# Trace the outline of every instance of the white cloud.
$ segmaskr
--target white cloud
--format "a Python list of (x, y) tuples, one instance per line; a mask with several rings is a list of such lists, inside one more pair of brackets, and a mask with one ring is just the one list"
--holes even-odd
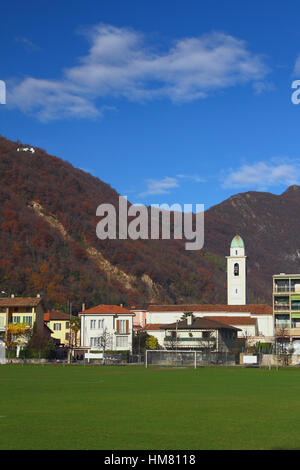
[(275, 86), (273, 83), (265, 81), (258, 81), (254, 83), (253, 82), (253, 87), (255, 94), (259, 95), (266, 91), (273, 91), (275, 90)]
[(172, 177), (165, 177), (164, 179), (158, 180), (150, 179), (146, 181), (147, 185), (147, 189), (138, 196), (144, 197), (145, 196), (152, 195), (165, 194), (170, 193), (170, 190), (179, 187), (179, 185), (177, 179)]
[(78, 59), (78, 65), (65, 69), (60, 80), (28, 78), (14, 86), (9, 96), (10, 103), (20, 108), (24, 113), (35, 113), (39, 119), (48, 120), (67, 116), (86, 117), (93, 117), (100, 114), (95, 101), (120, 97), (133, 101), (144, 101), (164, 98), (179, 103), (205, 98), (213, 91), (249, 82), (255, 83), (261, 82), (268, 72), (262, 56), (250, 53), (245, 42), (227, 34), (215, 32), (203, 36), (179, 39), (167, 50), (155, 49), (147, 45), (145, 36), (129, 28), (118, 28), (110, 25), (100, 24), (91, 29), (87, 34), (90, 45), (87, 55)]
[(200, 183), (204, 183), (206, 180), (204, 178), (200, 177), (197, 175), (177, 174), (176, 177), (181, 179), (185, 179), (196, 182)]
[(236, 170), (231, 170), (223, 182), (223, 187), (233, 188), (244, 187), (250, 189), (254, 189), (265, 190), (273, 186), (299, 184), (300, 180), (300, 162), (296, 160), (292, 161), (283, 158), (281, 163), (277, 160), (275, 161), (262, 161), (249, 165), (245, 164)]
[(18, 43), (22, 44), (27, 51), (40, 51), (40, 47), (36, 45), (36, 44), (26, 37), (15, 37), (15, 41)]
[(196, 175), (179, 174), (175, 177), (166, 177), (160, 180), (150, 179), (146, 180), (146, 190), (138, 195), (142, 197), (150, 195), (166, 194), (171, 192), (171, 190), (180, 187), (182, 180), (193, 181), (193, 182), (202, 183), (206, 181)]
[(7, 104), (16, 106), (23, 112), (33, 114), (42, 121), (47, 121), (59, 117), (68, 117), (72, 116), (81, 117), (95, 117), (101, 115), (100, 111), (96, 108), (92, 101), (80, 93), (80, 90), (63, 82), (47, 80), (42, 80), (31, 78), (27, 78), (13, 89), (11, 93), (8, 93)]

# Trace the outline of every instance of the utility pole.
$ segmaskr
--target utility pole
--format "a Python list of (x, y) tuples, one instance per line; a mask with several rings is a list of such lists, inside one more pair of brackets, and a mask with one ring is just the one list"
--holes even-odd
[(68, 298), (67, 304), (67, 308), (69, 311), (69, 347), (68, 358), (68, 362), (71, 363), (71, 355), (72, 351), (71, 348), (72, 347), (71, 342), (71, 326), (72, 308), (72, 304)]
[(178, 320), (176, 320), (176, 364), (178, 360), (178, 341), (177, 343), (178, 339)]

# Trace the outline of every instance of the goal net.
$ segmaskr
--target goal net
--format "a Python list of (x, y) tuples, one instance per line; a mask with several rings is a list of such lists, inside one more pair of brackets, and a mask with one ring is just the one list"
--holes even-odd
[(197, 351), (187, 351), (165, 350), (146, 350), (145, 361), (145, 366), (146, 368), (154, 365), (158, 366), (179, 367), (196, 367), (197, 363)]
[(192, 367), (196, 368), (201, 366), (230, 365), (235, 365), (236, 361), (235, 356), (229, 353), (223, 352), (195, 351), (169, 350), (146, 350), (145, 359), (145, 367), (147, 368), (151, 366), (184, 367)]

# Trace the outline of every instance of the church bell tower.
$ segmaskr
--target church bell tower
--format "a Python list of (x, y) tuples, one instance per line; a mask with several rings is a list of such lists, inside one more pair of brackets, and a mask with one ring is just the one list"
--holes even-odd
[(230, 250), (230, 256), (227, 256), (227, 305), (246, 305), (248, 301), (247, 288), (247, 257), (245, 254), (245, 248), (243, 240), (238, 234), (233, 239), (231, 243)]

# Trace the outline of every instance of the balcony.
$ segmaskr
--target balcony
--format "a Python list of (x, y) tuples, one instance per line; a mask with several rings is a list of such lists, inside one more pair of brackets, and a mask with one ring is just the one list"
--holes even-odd
[(284, 304), (280, 305), (276, 304), (275, 306), (274, 304), (274, 311), (279, 312), (277, 311), (282, 312), (289, 312), (290, 308), (289, 305), (282, 305)]
[(164, 341), (169, 345), (177, 345), (180, 347), (186, 347), (207, 348), (215, 348), (216, 346), (216, 339), (214, 338), (210, 338), (188, 337), (178, 337), (178, 338), (167, 336), (169, 337), (165, 337)]
[(293, 327), (291, 329), (289, 324), (287, 327), (281, 326), (283, 325), (279, 326), (278, 325), (276, 326), (277, 332), (275, 333), (275, 337), (280, 337), (281, 333), (282, 335), (287, 337), (290, 336), (299, 336), (300, 338), (300, 327)]
[(295, 287), (293, 286), (274, 286), (274, 288), (273, 292), (276, 293), (286, 293), (295, 292)]
[(273, 293), (296, 293), (300, 294), (300, 284), (295, 284), (297, 285), (293, 285), (289, 286), (290, 285), (282, 286), (276, 286), (276, 284), (273, 288)]

